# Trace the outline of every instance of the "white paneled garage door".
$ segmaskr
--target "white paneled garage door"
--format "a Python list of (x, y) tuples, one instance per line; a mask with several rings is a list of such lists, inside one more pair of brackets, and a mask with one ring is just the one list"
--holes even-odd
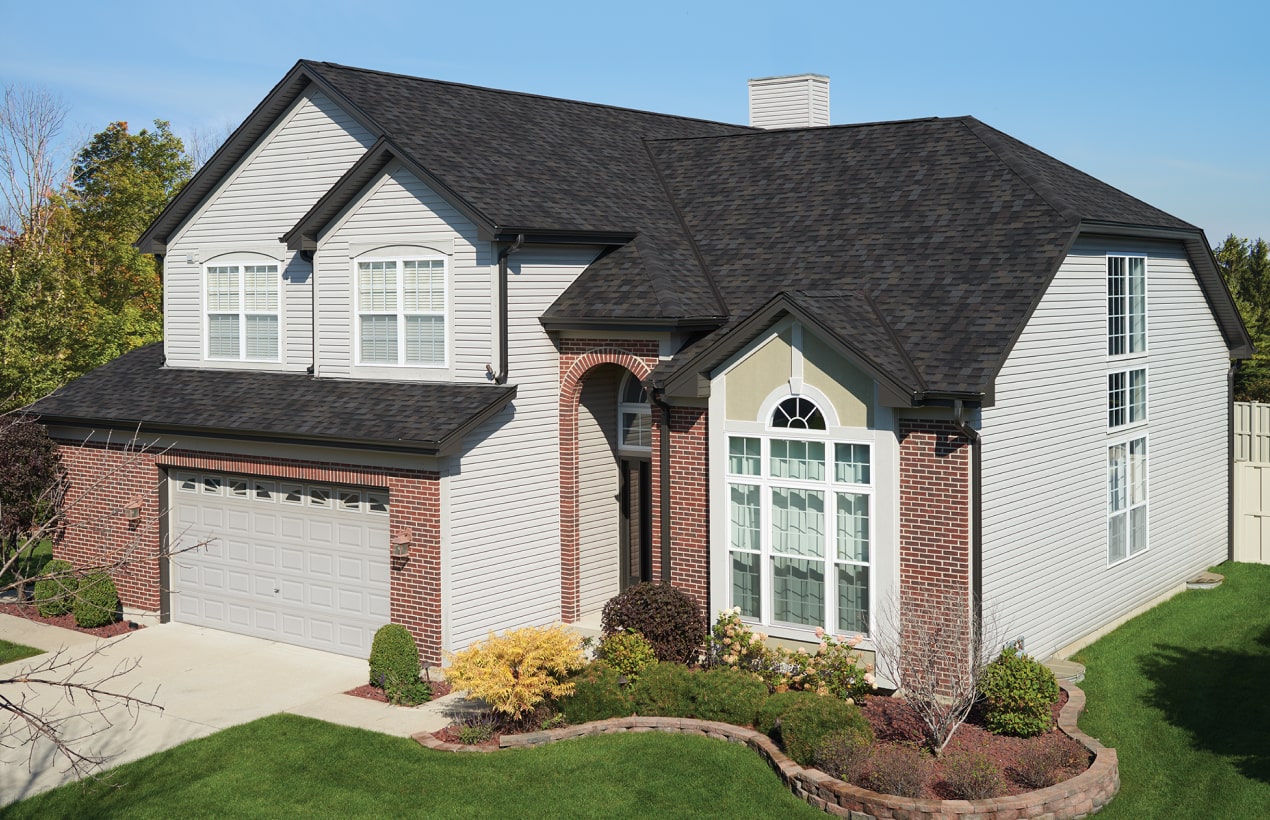
[(170, 536), (175, 549), (205, 540), (207, 545), (173, 556), (171, 571), (171, 611), (174, 620), (360, 657), (368, 657), (374, 631), (389, 621), (389, 524), (386, 492), (358, 488), (263, 479), (209, 472), (179, 471), (171, 475)]

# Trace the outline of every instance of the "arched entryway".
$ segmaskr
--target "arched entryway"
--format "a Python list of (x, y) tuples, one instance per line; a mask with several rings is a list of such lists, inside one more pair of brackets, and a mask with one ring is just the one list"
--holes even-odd
[(626, 587), (654, 577), (652, 506), (652, 438), (651, 410), (643, 383), (650, 369), (643, 360), (624, 352), (609, 350), (587, 355), (563, 376), (561, 400), (562, 493), (561, 506), (562, 619), (569, 622), (596, 617), (607, 601)]

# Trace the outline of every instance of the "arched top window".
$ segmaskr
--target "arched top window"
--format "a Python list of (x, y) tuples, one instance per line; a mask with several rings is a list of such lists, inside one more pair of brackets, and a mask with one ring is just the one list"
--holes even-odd
[(793, 396), (782, 401), (773, 412), (770, 423), (773, 428), (822, 430), (826, 430), (826, 424), (822, 413), (812, 400), (798, 396)]
[(620, 401), (627, 403), (646, 405), (648, 401), (646, 389), (639, 379), (632, 373), (628, 372), (624, 379), (622, 387)]
[(651, 408), (648, 403), (647, 391), (638, 378), (632, 373), (627, 372), (619, 391), (619, 420), (620, 448), (646, 450), (651, 447)]

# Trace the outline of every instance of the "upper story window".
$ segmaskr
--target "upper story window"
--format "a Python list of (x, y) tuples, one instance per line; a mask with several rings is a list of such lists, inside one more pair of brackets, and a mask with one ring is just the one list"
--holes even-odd
[(1107, 332), (1109, 356), (1135, 355), (1146, 352), (1146, 258), (1137, 256), (1107, 256)]
[(1144, 551), (1148, 545), (1148, 469), (1146, 436), (1113, 443), (1108, 447), (1108, 564), (1114, 564)]
[(279, 268), (277, 264), (229, 264), (207, 265), (205, 273), (206, 343), (207, 359), (278, 361), (280, 348), (279, 291)]
[(825, 430), (826, 426), (823, 415), (817, 406), (808, 399), (800, 397), (791, 397), (781, 402), (773, 413), (771, 420), (771, 426), (777, 428)]
[(619, 393), (619, 431), (621, 439), (620, 447), (627, 449), (651, 449), (651, 408), (648, 402), (647, 392), (639, 379), (629, 372), (624, 379)]
[(381, 365), (445, 366), (447, 362), (446, 295), (446, 266), (443, 258), (396, 258), (358, 261), (356, 265), (359, 363)]
[(1108, 428), (1116, 428), (1145, 422), (1147, 418), (1147, 371), (1144, 367), (1136, 369), (1113, 371), (1108, 374)]

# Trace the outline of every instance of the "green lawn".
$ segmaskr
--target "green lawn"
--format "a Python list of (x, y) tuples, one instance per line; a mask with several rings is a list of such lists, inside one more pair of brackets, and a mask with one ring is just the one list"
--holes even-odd
[[(45, 563), (52, 559), (52, 544), (50, 540), (46, 539), (23, 550), (18, 556), (13, 569), (19, 570), (23, 578), (28, 578), (34, 575), (42, 569)], [(0, 575), (0, 585), (9, 582), (14, 576), (14, 572), (6, 572)]]
[(0, 639), (0, 664), (4, 664), (40, 654), (42, 654), (43, 650), (15, 643)]
[(276, 715), (224, 731), (116, 769), (109, 784), (71, 785), (0, 810), (0, 815), (17, 818), (103, 817), (374, 817), (731, 817), (825, 818), (824, 814), (794, 797), (756, 753), (741, 745), (701, 737), (650, 733), (601, 736), (488, 755), (441, 753), (424, 749), (415, 742), (289, 715)]
[(1222, 587), (1212, 591), (1189, 591), (1140, 616), (1081, 652), (1076, 659), (1087, 665), (1086, 691), (1089, 705), (1080, 720), (1082, 729), (1118, 750), (1122, 789), (1100, 818), (1180, 817), (1265, 818), (1270, 810), (1270, 566), (1226, 564), (1215, 569), (1227, 577)]

